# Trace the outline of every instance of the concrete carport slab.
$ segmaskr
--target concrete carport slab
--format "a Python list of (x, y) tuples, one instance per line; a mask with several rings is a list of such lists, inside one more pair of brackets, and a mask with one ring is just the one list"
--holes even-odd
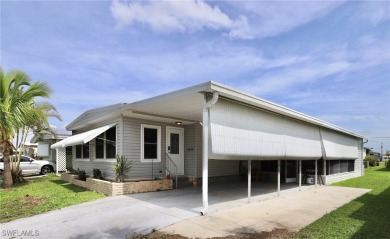
[(238, 233), (249, 233), (265, 231), (270, 231), (275, 228), (285, 228), (291, 231), (297, 231), (306, 226), (330, 212), (338, 208), (356, 198), (370, 191), (366, 189), (326, 186), (312, 187), (308, 190), (300, 192), (292, 192), (283, 194), (279, 197), (270, 200), (260, 201), (222, 211), (211, 213), (205, 216), (199, 216), (184, 220), (162, 229), (153, 235), (168, 234), (179, 234), (191, 238), (205, 238), (226, 236)]
[(245, 230), (271, 230), (275, 227), (285, 226), (294, 229), (298, 229), (330, 211), (359, 196), (369, 190), (322, 186), (318, 187), (308, 186), (301, 188), (305, 191), (298, 192), (298, 188), (292, 184), (282, 186), (281, 197), (276, 198), (275, 184), (253, 184), (253, 191), (252, 204), (247, 203), (245, 183), (241, 184), (230, 184), (210, 185), (210, 204), (209, 213), (202, 217), (198, 215), (202, 207), (201, 188), (190, 188), (175, 190), (122, 196), (110, 197), (57, 210), (46, 213), (1, 224), (1, 238), (13, 238), (4, 233), (12, 231), (19, 233), (28, 230), (36, 231), (40, 234), (33, 238), (124, 238), (135, 233), (142, 234), (149, 233), (154, 229), (169, 233), (177, 233), (191, 237), (205, 237), (226, 235)]

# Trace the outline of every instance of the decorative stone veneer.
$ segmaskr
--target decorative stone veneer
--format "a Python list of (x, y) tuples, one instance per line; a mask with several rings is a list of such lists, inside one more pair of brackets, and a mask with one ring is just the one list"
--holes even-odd
[(165, 179), (150, 181), (145, 180), (143, 181), (134, 181), (119, 183), (115, 182), (111, 182), (92, 178), (88, 178), (84, 181), (78, 180), (78, 175), (63, 173), (61, 175), (61, 179), (70, 183), (107, 195), (112, 196), (129, 194), (158, 191), (171, 190), (173, 184), (171, 179)]

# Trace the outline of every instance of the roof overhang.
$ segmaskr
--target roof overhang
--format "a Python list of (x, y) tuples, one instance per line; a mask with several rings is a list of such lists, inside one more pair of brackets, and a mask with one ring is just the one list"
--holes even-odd
[(359, 135), (347, 130), (324, 121), (257, 97), (215, 82), (211, 81), (161, 95), (143, 100), (128, 104), (120, 104), (91, 110), (84, 113), (67, 127), (68, 130), (76, 130), (98, 122), (121, 115), (130, 117), (174, 123), (176, 121), (181, 121), (185, 124), (190, 124), (202, 120), (205, 93), (209, 93), (218, 92), (220, 97), (263, 110), (271, 112), (308, 123), (316, 125), (352, 135), (358, 138), (364, 138), (364, 136)]

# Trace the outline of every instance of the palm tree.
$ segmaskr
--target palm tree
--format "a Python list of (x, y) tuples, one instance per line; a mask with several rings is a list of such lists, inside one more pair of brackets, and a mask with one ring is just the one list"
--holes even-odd
[(2, 149), (4, 160), (4, 187), (7, 188), (11, 187), (13, 183), (10, 164), (10, 155), (12, 155), (15, 148), (12, 144), (14, 134), (24, 127), (39, 119), (47, 123), (47, 119), (42, 111), (34, 106), (34, 100), (38, 97), (48, 98), (51, 94), (51, 90), (47, 83), (36, 81), (38, 82), (31, 83), (30, 77), (25, 73), (21, 71), (11, 71), (4, 75), (2, 68), (0, 68), (0, 133)]

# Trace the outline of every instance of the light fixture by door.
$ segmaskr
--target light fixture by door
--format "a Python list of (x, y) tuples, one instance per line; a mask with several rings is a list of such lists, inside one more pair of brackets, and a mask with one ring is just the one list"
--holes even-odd
[(180, 121), (178, 121), (174, 123), (178, 126), (182, 125), (182, 122)]

